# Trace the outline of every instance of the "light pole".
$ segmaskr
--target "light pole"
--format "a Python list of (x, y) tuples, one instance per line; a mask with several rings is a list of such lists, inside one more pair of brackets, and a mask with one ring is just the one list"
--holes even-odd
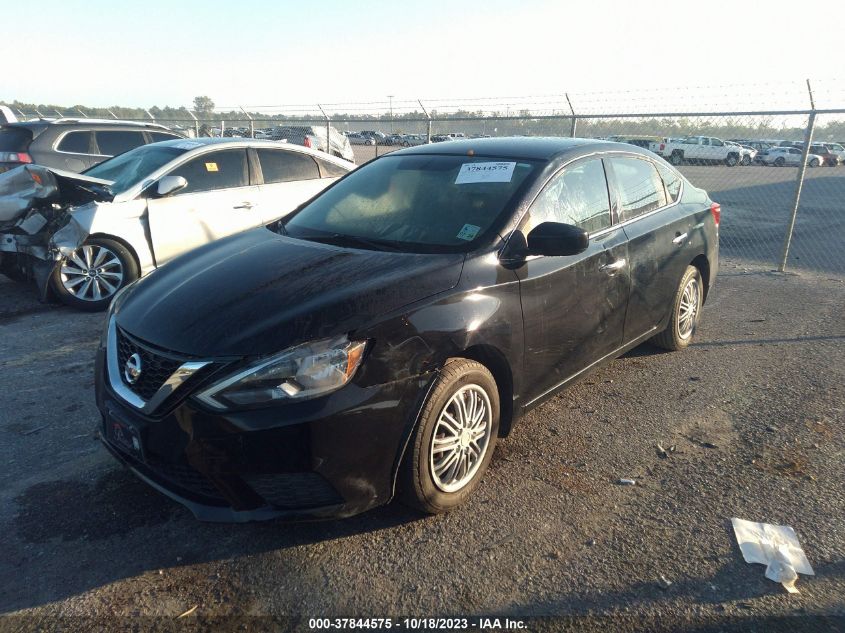
[(394, 95), (388, 95), (390, 105), (389, 106), (390, 111), (391, 133), (392, 134), (394, 133), (393, 118), (392, 101), (392, 97), (393, 99)]

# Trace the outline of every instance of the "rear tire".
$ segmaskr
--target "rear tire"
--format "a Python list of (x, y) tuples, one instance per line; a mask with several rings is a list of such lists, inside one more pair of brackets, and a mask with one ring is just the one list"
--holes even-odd
[(673, 165), (678, 166), (682, 164), (684, 159), (683, 157), (683, 153), (679, 151), (673, 151), (670, 157), (670, 163)]
[(403, 503), (430, 514), (446, 512), (464, 503), (478, 486), (493, 455), (498, 434), (500, 409), (497, 386), (490, 371), (478, 362), (463, 358), (448, 359), (441, 371), (423, 408), (418, 425), (405, 454), (399, 473), (399, 496)]
[(702, 279), (699, 270), (693, 266), (688, 266), (679, 284), (672, 303), (672, 315), (665, 330), (652, 338), (652, 342), (658, 346), (671, 351), (678, 351), (686, 348), (691, 343), (700, 320), (701, 308), (704, 296)]
[(783, 167), (785, 163), (785, 159), (783, 157), (779, 157), (774, 161), (774, 165), (778, 167)]
[(122, 288), (139, 278), (138, 266), (132, 254), (125, 246), (114, 240), (106, 238), (91, 238), (56, 266), (50, 280), (51, 287), (60, 300), (67, 305), (85, 311), (100, 311), (106, 309), (114, 296)]

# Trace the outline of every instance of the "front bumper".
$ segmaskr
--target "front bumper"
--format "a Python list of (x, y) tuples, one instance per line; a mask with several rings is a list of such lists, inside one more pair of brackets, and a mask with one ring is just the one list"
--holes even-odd
[[(189, 508), (199, 520), (240, 522), (276, 518), (318, 518), (350, 516), (391, 501), (398, 466), (433, 376), (427, 375), (371, 387), (360, 387), (352, 383), (331, 395), (300, 403), (233, 413), (211, 413), (182, 394), (175, 394), (162, 416), (147, 417), (114, 393), (106, 378), (105, 350), (97, 352), (96, 369), (97, 404), (102, 416), (101, 435), (108, 450), (150, 485)], [(114, 440), (109, 428), (115, 424), (131, 428), (140, 442), (139, 451)], [(191, 393), (203, 383), (190, 386)]]

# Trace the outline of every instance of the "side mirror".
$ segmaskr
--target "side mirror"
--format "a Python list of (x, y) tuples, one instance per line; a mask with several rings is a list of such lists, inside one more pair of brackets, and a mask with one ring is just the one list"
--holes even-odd
[(181, 176), (163, 176), (158, 182), (156, 188), (156, 193), (158, 197), (165, 197), (185, 188), (188, 184), (187, 180)]
[(572, 225), (554, 222), (544, 222), (535, 227), (527, 236), (528, 255), (566, 256), (579, 254), (587, 249), (589, 245), (589, 240), (586, 232), (582, 229)]

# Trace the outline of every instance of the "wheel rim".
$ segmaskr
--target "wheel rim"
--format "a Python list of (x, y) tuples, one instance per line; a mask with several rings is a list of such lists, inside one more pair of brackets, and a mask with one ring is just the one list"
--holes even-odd
[(114, 295), (120, 287), (124, 278), (123, 266), (118, 257), (112, 250), (100, 245), (84, 245), (74, 251), (63, 260), (60, 271), (62, 287), (71, 295), (81, 300), (92, 302), (107, 299)]
[(436, 423), (430, 449), (429, 464), (432, 477), (437, 488), (448, 493), (455, 492), (465, 487), (474, 477), (484, 460), (490, 441), (490, 434), (492, 426), (492, 410), (489, 397), (483, 388), (472, 383), (461, 388), (452, 396), (442, 410)]
[(691, 278), (684, 288), (678, 310), (678, 334), (681, 339), (688, 339), (693, 333), (699, 308), (700, 300), (700, 286), (697, 278)]

